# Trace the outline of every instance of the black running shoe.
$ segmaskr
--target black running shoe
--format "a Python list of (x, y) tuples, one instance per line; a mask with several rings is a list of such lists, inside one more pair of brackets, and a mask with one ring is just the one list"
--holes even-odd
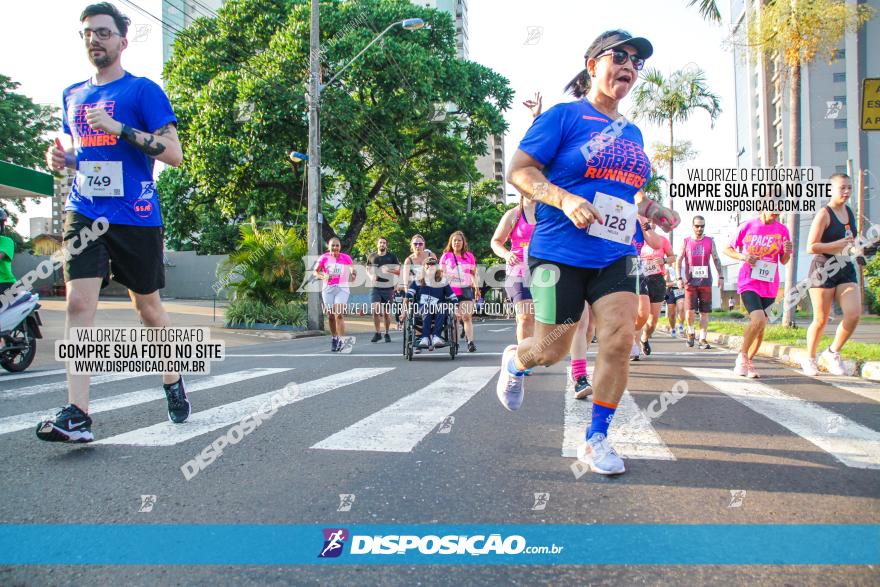
[(377, 331), (373, 336), (370, 341), (371, 343), (375, 343), (379, 342), (382, 338), (381, 334)]
[(695, 341), (695, 334), (689, 333), (687, 333), (687, 337), (686, 341), (688, 346), (690, 347), (694, 347)]
[(331, 352), (337, 352), (338, 349), (337, 340), (334, 336), (330, 342), (330, 348)]
[(594, 335), (591, 340), (592, 345), (593, 344), (597, 344), (598, 342), (597, 336), (595, 335)]
[(470, 353), (476, 352), (476, 346), (474, 342), (472, 341), (468, 341), (467, 348)]
[(187, 397), (182, 375), (176, 383), (163, 385), (167, 401), (169, 420), (174, 423), (184, 423), (191, 414), (191, 405)]
[(648, 340), (644, 340), (646, 341), (641, 341), (641, 346), (643, 354), (647, 356), (651, 354), (651, 347)]
[(576, 380), (574, 389), (575, 391), (575, 398), (579, 400), (584, 399), (588, 399), (592, 394), (592, 387), (587, 376), (583, 375)]
[(384, 335), (384, 342), (388, 343), (392, 342), (389, 333), (386, 332)]
[(61, 409), (53, 418), (44, 418), (37, 427), (36, 434), (38, 438), (45, 441), (54, 442), (86, 443), (95, 440), (90, 429), (92, 422), (90, 417), (73, 404), (69, 404)]
[(708, 350), (712, 348), (706, 339), (701, 339), (699, 342), (699, 348), (703, 349)]

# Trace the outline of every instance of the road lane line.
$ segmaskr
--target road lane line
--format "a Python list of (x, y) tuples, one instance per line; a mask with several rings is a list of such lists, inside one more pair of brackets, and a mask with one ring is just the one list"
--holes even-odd
[[(622, 458), (650, 460), (677, 460), (662, 440), (644, 413), (638, 406), (629, 391), (624, 391), (609, 429), (608, 438), (611, 444)], [(591, 417), (591, 401), (575, 399), (574, 384), (571, 380), (569, 366), (566, 378), (567, 383), (565, 392), (564, 425), (562, 456), (576, 458), (578, 447), (584, 442), (586, 427)]]
[(387, 407), (361, 420), (312, 446), (316, 449), (407, 453), (412, 451), (418, 443), (447, 417), (456, 411), (488, 384), (499, 371), (499, 367), (461, 367), (419, 390), (404, 397)]
[[(164, 391), (155, 387), (104, 398), (97, 399), (90, 402), (89, 415), (133, 406), (165, 398)], [(278, 373), (292, 370), (294, 368), (256, 368), (248, 370), (207, 377), (192, 382), (186, 381), (186, 390), (188, 394)], [(43, 416), (54, 414), (49, 410), (43, 410), (8, 417), (0, 418), (0, 435), (31, 428), (36, 426)]]
[[(54, 392), (60, 393), (66, 391), (67, 384), (65, 380), (57, 382), (35, 385), (5, 390), (0, 390), (0, 399), (11, 399), (29, 396), (43, 393)], [(158, 378), (159, 374), (150, 374), (142, 375), (126, 373), (117, 373), (115, 374), (94, 375), (91, 379), (91, 385), (96, 385), (152, 375)]]
[(729, 369), (684, 368), (692, 375), (758, 413), (768, 418), (827, 452), (846, 466), (863, 469), (880, 469), (880, 434), (843, 416), (809, 401), (803, 400), (762, 383), (733, 375)]
[(4, 374), (0, 373), (0, 383), (30, 378), (45, 376), (64, 374), (66, 373), (66, 369), (57, 369), (55, 370), (35, 371), (26, 373)]
[[(192, 414), (184, 424), (175, 424), (168, 421), (132, 431), (98, 441), (94, 444), (119, 444), (143, 446), (171, 446), (241, 421), (244, 417), (257, 411), (269, 401), (272, 397), (281, 392), (282, 388)], [(393, 370), (395, 368), (365, 368), (351, 370), (319, 379), (297, 384), (296, 397), (289, 403), (294, 403), (346, 386), (351, 385)]]

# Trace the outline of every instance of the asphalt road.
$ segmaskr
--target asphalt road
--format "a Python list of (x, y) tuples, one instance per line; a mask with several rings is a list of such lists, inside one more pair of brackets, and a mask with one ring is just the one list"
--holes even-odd
[[(655, 337), (653, 355), (631, 366), (628, 391), (609, 437), (627, 461), (628, 473), (618, 478), (573, 474), (571, 453), (582, 435), (589, 404), (573, 400), (565, 388), (565, 365), (538, 370), (527, 381), (525, 404), (517, 414), (503, 411), (494, 395), (501, 349), (515, 337), (510, 321), (478, 324), (478, 352), (451, 360), (445, 351), (426, 352), (407, 363), (400, 355), (400, 333), (393, 333), (393, 344), (369, 343), (370, 334), (359, 334), (350, 354), (330, 354), (327, 337), (235, 346), (208, 376), (187, 379), (195, 412), (189, 423), (177, 427), (168, 424), (157, 376), (123, 377), (92, 386), (93, 444), (74, 446), (40, 443), (33, 434), (39, 413), (49, 413), (66, 401), (62, 374), (36, 375), (61, 368), (43, 361), (23, 378), (0, 374), (0, 519), (6, 524), (322, 524), (328, 527), (365, 524), (873, 524), (880, 522), (880, 388), (846, 378), (809, 378), (781, 364), (759, 359), (760, 382), (736, 381), (729, 372), (735, 356), (727, 350), (694, 350), (664, 334)], [(37, 566), (0, 568), (0, 584), (260, 585), (265, 584), (544, 584), (877, 585), (880, 579), (876, 566), (471, 566), (404, 567)], [(187, 481), (180, 468), (262, 402), (284, 388), (296, 398)], [(676, 387), (684, 395), (661, 410), (659, 395)], [(75, 548), (88, 549), (88, 535)]]

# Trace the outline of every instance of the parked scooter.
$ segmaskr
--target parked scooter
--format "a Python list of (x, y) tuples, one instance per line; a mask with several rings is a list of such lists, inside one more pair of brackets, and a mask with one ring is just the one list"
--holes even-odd
[(11, 372), (21, 372), (28, 368), (32, 363), (36, 353), (36, 339), (43, 337), (40, 328), (42, 324), (38, 311), (40, 307), (38, 294), (25, 292), (15, 297), (11, 303), (0, 312), (0, 366)]

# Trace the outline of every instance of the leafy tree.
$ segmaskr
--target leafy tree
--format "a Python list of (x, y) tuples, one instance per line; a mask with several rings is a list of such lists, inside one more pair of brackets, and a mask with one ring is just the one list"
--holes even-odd
[[(423, 17), (431, 27), (413, 32), (393, 29), (321, 93), (322, 186), (324, 190), (324, 239), (339, 235), (344, 249), (352, 250), (376, 205), (393, 211), (405, 228), (419, 202), (458, 193), (469, 176), (475, 175), (474, 158), (485, 151), (487, 136), (505, 131), (502, 111), (510, 106), (513, 94), (502, 76), (478, 64), (455, 58), (455, 29), (448, 13), (415, 6), (406, 0), (322, 1), (321, 5), (323, 78), (327, 79), (390, 23), (410, 17)], [(182, 168), (162, 173), (162, 201), (171, 216), (168, 231), (173, 240), (204, 249), (201, 237), (211, 227), (236, 225), (251, 217), (302, 225), (305, 221), (302, 172), (291, 168), (286, 155), (293, 149), (304, 151), (307, 143), (307, 93), (309, 42), (309, 3), (304, 0), (232, 0), (219, 9), (217, 19), (198, 19), (177, 37), (172, 57), (166, 65), (167, 90), (180, 120), (180, 132), (186, 155)], [(333, 195), (342, 201), (338, 209), (327, 204)], [(337, 214), (347, 216), (342, 225), (335, 219)], [(338, 235), (334, 226), (344, 226)]]
[[(635, 88), (633, 109), (638, 117), (659, 125), (666, 124), (669, 130), (669, 151), (675, 151), (674, 123), (687, 121), (698, 109), (708, 112), (712, 125), (721, 112), (719, 97), (710, 91), (706, 83), (705, 74), (702, 69), (689, 67), (675, 71), (666, 78), (659, 70), (652, 68), (647, 69), (640, 84)], [(666, 160), (668, 164), (668, 181), (674, 181), (674, 156)], [(670, 232), (670, 242), (674, 235)]]
[(721, 15), (715, 0), (689, 0), (687, 6), (692, 7), (696, 5), (699, 12), (704, 19), (711, 22), (721, 24)]
[[(866, 5), (856, 5), (836, 0), (779, 0), (762, 6), (759, 15), (751, 14), (747, 33), (747, 45), (754, 58), (772, 60), (778, 56), (789, 87), (789, 134), (788, 167), (800, 167), (801, 161), (801, 67), (821, 57), (833, 62), (835, 52), (847, 31), (855, 31), (873, 16), (874, 10)], [(795, 282), (798, 252), (796, 247), (787, 266), (784, 294), (787, 300), (791, 287)], [(794, 243), (799, 241), (799, 214), (790, 212), (787, 224)], [(783, 317), (783, 326), (794, 326), (792, 309), (786, 305)]]
[[(44, 155), (47, 145), (43, 135), (58, 128), (60, 120), (55, 116), (56, 108), (35, 103), (28, 97), (14, 91), (21, 85), (7, 76), (0, 74), (0, 159), (24, 167), (38, 169), (45, 168)], [(25, 211), (23, 200), (14, 200), (16, 206), (19, 211)]]
[(652, 148), (654, 152), (654, 161), (661, 163), (669, 167), (671, 158), (673, 163), (685, 163), (695, 158), (698, 153), (693, 147), (691, 141), (686, 140), (684, 141), (676, 141), (670, 152), (670, 146), (658, 142), (652, 143)]

